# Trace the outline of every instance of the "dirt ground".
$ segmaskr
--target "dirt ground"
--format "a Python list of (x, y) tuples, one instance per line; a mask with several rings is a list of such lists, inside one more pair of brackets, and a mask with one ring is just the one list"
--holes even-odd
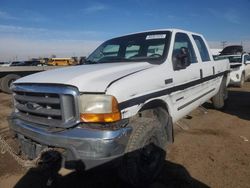
[[(239, 187), (245, 188), (250, 187), (250, 84), (248, 81), (243, 88), (230, 88), (229, 99), (226, 109), (222, 111), (218, 111), (211, 108), (209, 102), (203, 106), (207, 109), (199, 108), (194, 111), (186, 118), (181, 120), (175, 128), (175, 143), (168, 146), (166, 163), (161, 173), (161, 175), (151, 187), (219, 187), (230, 187), (234, 188)], [(19, 181), (19, 187), (43, 187), (44, 184), (42, 176), (47, 176), (37, 172), (33, 173), (33, 183), (26, 182), (33, 171), (27, 171), (20, 167), (7, 153), (4, 154), (0, 153), (0, 187), (5, 188), (12, 187)], [(85, 187), (126, 187), (115, 178), (116, 176), (112, 170), (103, 170), (87, 173), (83, 176), (72, 173), (64, 177), (62, 177), (58, 187)], [(0, 92), (0, 134), (4, 134), (8, 130), (7, 125), (7, 117), (11, 111), (11, 97)], [(95, 185), (90, 183), (95, 181)], [(20, 182), (21, 177), (23, 181)]]

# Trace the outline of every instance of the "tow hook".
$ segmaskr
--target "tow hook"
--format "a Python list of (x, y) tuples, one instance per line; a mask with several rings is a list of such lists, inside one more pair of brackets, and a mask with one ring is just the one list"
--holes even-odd
[(62, 156), (60, 152), (54, 150), (50, 150), (43, 153), (41, 155), (38, 162), (38, 169), (39, 167), (42, 171), (46, 171), (46, 172), (48, 176), (49, 177), (47, 181), (46, 186), (51, 186), (53, 182), (57, 179), (59, 175), (58, 173), (62, 165)]

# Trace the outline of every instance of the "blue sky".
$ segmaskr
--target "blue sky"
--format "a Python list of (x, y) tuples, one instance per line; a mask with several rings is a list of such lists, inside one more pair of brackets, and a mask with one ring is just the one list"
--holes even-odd
[(120, 1), (108, 0), (104, 1), (90, 0), (73, 1), (51, 0), (36, 1), (26, 0), (0, 0), (0, 59), (22, 58), (26, 58), (34, 56), (47, 56), (53, 54), (60, 56), (86, 55), (104, 40), (117, 36), (133, 32), (153, 29), (166, 28), (179, 28), (189, 30), (203, 34), (209, 42), (211, 47), (220, 47), (220, 41), (228, 41), (228, 44), (238, 44), (242, 42), (246, 49), (250, 52), (250, 0), (241, 0), (235, 1), (217, 0), (205, 1), (191, 0), (187, 1), (181, 0), (176, 1), (154, 0), (132, 0)]

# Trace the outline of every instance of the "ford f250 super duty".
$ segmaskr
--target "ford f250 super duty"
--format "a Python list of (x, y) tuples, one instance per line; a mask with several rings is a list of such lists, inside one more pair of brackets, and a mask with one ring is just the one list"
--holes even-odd
[(152, 150), (152, 144), (164, 149), (167, 143), (172, 143), (174, 139), (173, 128), (173, 123), (180, 119), (205, 102), (211, 99), (214, 107), (218, 109), (222, 108), (227, 97), (227, 85), (229, 81), (229, 60), (222, 60), (214, 61), (208, 45), (202, 35), (186, 31), (174, 29), (163, 29), (126, 35), (109, 40), (100, 45), (86, 60), (84, 65), (52, 70), (31, 75), (17, 80), (12, 84), (14, 110), (9, 121), (10, 127), (17, 136), (22, 151), (29, 159), (33, 159), (42, 151), (47, 148), (61, 148), (66, 161), (78, 159), (83, 161), (87, 169), (89, 169), (134, 151), (139, 151), (137, 155), (132, 158), (126, 157), (123, 168), (131, 168), (139, 173), (127, 173), (127, 177), (132, 179), (139, 175), (152, 179), (159, 168), (160, 159), (157, 152)]

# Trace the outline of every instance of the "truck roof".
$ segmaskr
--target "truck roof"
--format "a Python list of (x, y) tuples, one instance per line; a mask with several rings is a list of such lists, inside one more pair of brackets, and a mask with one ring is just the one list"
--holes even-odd
[(167, 29), (162, 29), (148, 30), (138, 32), (126, 34), (125, 35), (121, 35), (113, 38), (117, 38), (119, 37), (131, 35), (136, 34), (148, 32), (164, 31), (177, 32), (181, 32), (185, 33), (198, 35), (202, 36), (202, 34), (197, 33), (185, 30), (173, 28), (165, 28)]

